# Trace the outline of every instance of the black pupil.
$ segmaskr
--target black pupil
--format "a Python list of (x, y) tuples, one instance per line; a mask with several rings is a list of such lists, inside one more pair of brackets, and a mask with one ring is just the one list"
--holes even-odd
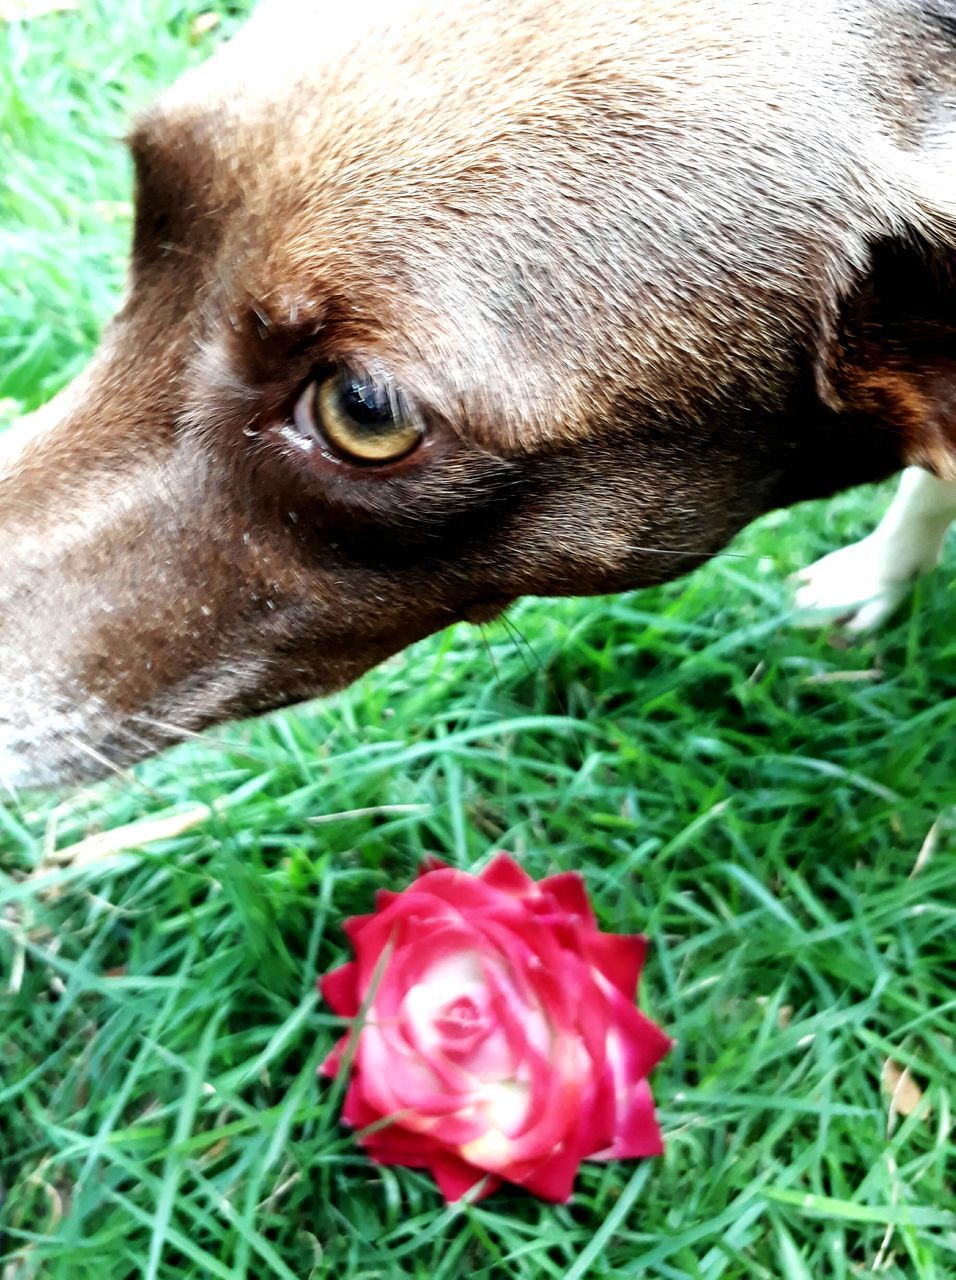
[(353, 377), (344, 376), (341, 385), (341, 407), (350, 419), (358, 425), (368, 428), (372, 431), (381, 431), (394, 426), (397, 407), (385, 386)]

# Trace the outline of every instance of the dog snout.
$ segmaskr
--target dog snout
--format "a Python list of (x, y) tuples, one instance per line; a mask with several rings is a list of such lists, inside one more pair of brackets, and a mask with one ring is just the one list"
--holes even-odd
[(387, 581), (369, 585), (356, 567), (342, 568), (330, 543), (275, 515), (267, 493), (240, 484), (227, 458), (190, 431), (162, 435), (153, 429), (148, 405), (138, 405), (131, 425), (129, 403), (112, 406), (101, 385), (115, 385), (115, 370), (109, 369), (81, 395), (67, 394), (64, 412), (50, 412), (14, 431), (0, 459), (0, 780), (16, 787), (50, 782), (124, 766), (211, 724), (255, 713), (340, 687), (444, 619), (413, 600), (402, 600)]

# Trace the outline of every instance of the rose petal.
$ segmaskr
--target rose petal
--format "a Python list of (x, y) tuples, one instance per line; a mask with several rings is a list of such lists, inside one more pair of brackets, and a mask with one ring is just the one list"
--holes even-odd
[(476, 932), (487, 939), (491, 953), (499, 952), (505, 961), (512, 981), (520, 998), (528, 1003), (542, 1005), (546, 999), (549, 1021), (562, 1027), (571, 1027), (576, 1006), (581, 975), (576, 971), (571, 991), (566, 981), (570, 954), (558, 944), (554, 928), (547, 922), (526, 913), (514, 921), (503, 921), (487, 917), (475, 922)]
[[(481, 983), (483, 978), (482, 955), (484, 949), (480, 932), (456, 919), (437, 923), (423, 936), (397, 950), (390, 966), (390, 978), (399, 987), (399, 998), (392, 1008), (396, 1012), (411, 987), (426, 984), (434, 990), (436, 1007), (465, 987)], [(376, 997), (375, 1008), (381, 1007)]]
[(614, 989), (609, 986), (604, 989), (610, 1005), (610, 1027), (607, 1044), (607, 1053), (613, 1067), (619, 1088), (649, 1075), (658, 1062), (670, 1051), (674, 1043), (661, 1029)]
[(576, 1145), (583, 1158), (591, 1158), (595, 1152), (609, 1149), (615, 1138), (618, 1105), (613, 1073), (609, 1066), (605, 1065), (601, 1073), (582, 1102), (579, 1110)]
[(464, 1161), (447, 1152), (435, 1152), (429, 1163), (430, 1170), (447, 1202), (451, 1203), (460, 1199), (485, 1179), (487, 1183), (474, 1198), (481, 1199), (490, 1194), (501, 1185), (501, 1180), (469, 1165)]
[(409, 1130), (394, 1124), (377, 1129), (373, 1133), (366, 1135), (358, 1134), (358, 1140), (369, 1155), (380, 1163), (391, 1165), (403, 1165), (409, 1167), (428, 1167), (432, 1155), (441, 1149), (430, 1135)]
[[(592, 982), (588, 987), (583, 984), (577, 1012), (577, 1029), (589, 1061), (588, 1072), (591, 1079), (600, 1079), (605, 1069), (608, 1038), (611, 1027), (609, 1003), (602, 989)], [(582, 972), (587, 971), (584, 962), (575, 957), (573, 962), (580, 967)]]
[(449, 1146), (456, 1148), (463, 1143), (475, 1139), (485, 1128), (475, 1115), (456, 1113), (452, 1103), (446, 1098), (447, 1113), (435, 1117), (416, 1107), (400, 1107), (388, 1101), (383, 1110), (381, 1089), (375, 1087), (377, 1082), (373, 1079), (369, 1088), (363, 1069), (358, 1066), (343, 1107), (343, 1120), (354, 1128), (363, 1129), (389, 1118), (393, 1123), (369, 1136), (376, 1141), (378, 1132), (391, 1134), (395, 1131), (408, 1132), (425, 1136), (429, 1144), (437, 1149)]
[(477, 877), (486, 885), (503, 893), (520, 898), (537, 893), (538, 887), (535, 882), (514, 859), (502, 851), (496, 855), (488, 866)]
[(357, 1129), (363, 1129), (382, 1120), (383, 1114), (371, 1105), (364, 1093), (360, 1071), (356, 1068), (343, 1103), (342, 1119), (345, 1124)]
[[(511, 1159), (518, 1162), (534, 1159), (539, 1160), (571, 1137), (576, 1129), (578, 1100), (580, 1095), (580, 1082), (567, 1075), (562, 1075), (555, 1081), (545, 1081), (539, 1072), (532, 1076), (533, 1091), (532, 1102), (528, 1110), (530, 1122), (522, 1131), (511, 1137)], [(507, 1170), (498, 1163), (487, 1165), (507, 1175)], [(563, 1070), (567, 1071), (567, 1064), (563, 1064)]]
[(361, 1035), (356, 1057), (365, 1081), (365, 1094), (382, 1116), (409, 1110), (423, 1117), (433, 1117), (456, 1112), (470, 1102), (470, 1095), (462, 1091), (454, 1092), (443, 1086), (430, 1065), (419, 1057), (386, 1028), (379, 1029), (366, 1026)]
[(434, 1177), (442, 1194), (449, 1203), (456, 1201), (484, 1182), (481, 1191), (473, 1198), (481, 1199), (498, 1189), (501, 1179), (469, 1165), (453, 1153), (443, 1148), (429, 1135), (410, 1132), (394, 1125), (386, 1127), (359, 1139), (364, 1149), (371, 1159), (382, 1165), (395, 1165), (428, 1169)]
[(618, 1118), (618, 1127), (613, 1142), (606, 1150), (592, 1154), (589, 1158), (602, 1161), (613, 1159), (657, 1156), (664, 1153), (663, 1139), (654, 1108), (652, 1093), (647, 1081), (640, 1081), (634, 1088), (623, 1118)]
[(582, 877), (577, 872), (565, 872), (548, 877), (539, 882), (538, 889), (544, 894), (551, 894), (561, 911), (580, 918), (580, 923), (592, 929), (596, 928), (596, 920), (587, 893), (586, 887)]
[(471, 920), (476, 916), (491, 912), (517, 920), (525, 916), (524, 908), (520, 900), (492, 885), (487, 884), (480, 878), (453, 868), (446, 868), (431, 872), (413, 884), (415, 894), (427, 894), (455, 909), (459, 914)]
[(553, 1202), (566, 1203), (572, 1195), (575, 1180), (581, 1161), (579, 1152), (573, 1143), (567, 1143), (559, 1146), (549, 1158), (536, 1165), (532, 1170), (513, 1179), (509, 1173), (506, 1177), (517, 1182), (535, 1195)]
[(368, 920), (352, 940), (358, 969), (357, 986), (360, 997), (364, 998), (374, 979), (380, 981), (379, 964), (387, 948), (391, 948), (391, 954), (408, 943), (409, 939), (425, 938), (441, 923), (457, 920), (458, 914), (452, 907), (431, 895), (421, 894), (409, 889), (405, 894), (397, 896), (384, 911)]
[[(580, 967), (573, 963), (575, 957), (559, 952), (528, 966), (527, 978), (534, 992), (538, 1006), (543, 1009), (549, 1022), (554, 1029), (568, 1033), (575, 1031), (577, 1024), (577, 1013), (581, 1002), (583, 974)], [(546, 951), (546, 947), (539, 948)]]
[(486, 983), (491, 997), (492, 1009), (502, 1028), (515, 1069), (521, 1065), (532, 1052), (546, 1057), (550, 1049), (552, 1036), (551, 1029), (539, 1003), (535, 1000), (532, 991), (524, 996), (514, 986), (515, 969), (488, 962), (485, 966)]
[(634, 1000), (646, 951), (647, 939), (641, 935), (617, 935), (594, 932), (582, 937), (582, 951), (591, 964), (629, 1000)]
[(449, 864), (444, 861), (435, 855), (426, 855), (420, 862), (418, 871), (415, 880), (419, 880), (433, 871), (447, 869)]
[(506, 1133), (496, 1126), (492, 1126), (462, 1147), (461, 1154), (468, 1162), (510, 1178), (513, 1165), (535, 1164), (546, 1158), (574, 1133), (577, 1125), (578, 1101), (584, 1088), (576, 1073), (579, 1046), (576, 1041), (558, 1038), (548, 1058), (530, 1055), (525, 1065), (529, 1070), (527, 1080), (531, 1087), (531, 1097), (526, 1112), (527, 1123), (515, 1133)]
[(325, 1000), (337, 1014), (346, 1017), (354, 1017), (359, 1013), (360, 1001), (356, 986), (358, 967), (355, 962), (349, 962), (325, 974), (318, 983), (321, 994)]
[[(428, 1169), (433, 1148), (423, 1150), (411, 1145), (407, 1148), (398, 1144), (393, 1146), (388, 1143), (380, 1145), (373, 1140), (357, 1137), (356, 1140), (364, 1152), (374, 1163), (387, 1167), (400, 1167), (412, 1169)], [(413, 1138), (417, 1135), (409, 1135)]]
[(367, 924), (375, 918), (373, 913), (363, 915), (359, 915), (348, 918), (343, 922), (342, 928), (346, 936), (353, 945)]
[(328, 1078), (334, 1078), (338, 1073), (342, 1065), (342, 1061), (351, 1039), (350, 1035), (346, 1035), (339, 1040), (320, 1065), (319, 1074)]

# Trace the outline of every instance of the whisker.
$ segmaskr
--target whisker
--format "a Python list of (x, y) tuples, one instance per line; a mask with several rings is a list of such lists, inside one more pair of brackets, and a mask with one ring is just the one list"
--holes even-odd
[(119, 765), (87, 742), (70, 734), (64, 734), (64, 741), (76, 751), (87, 756), (103, 767), (109, 772), (121, 778), (127, 782), (135, 782), (136, 780), (129, 767)]
[(490, 661), (495, 681), (496, 689), (499, 695), (503, 695), (504, 689), (501, 681), (500, 674), (488, 637), (485, 624), (480, 624), (478, 630), (487, 655)]
[(677, 548), (669, 548), (655, 547), (638, 544), (627, 544), (625, 550), (654, 555), (662, 555), (695, 557), (704, 556), (709, 558), (724, 557), (722, 558), (753, 559), (757, 553), (751, 552), (735, 552), (723, 550), (714, 551), (709, 549)]
[[(530, 669), (522, 651), (518, 647), (517, 640), (521, 641), (534, 663), (538, 672), (543, 679), (549, 695), (553, 700), (562, 716), (573, 721), (573, 717), (561, 691), (553, 679), (550, 672), (531, 643), (512, 618), (504, 612), (499, 619), (505, 627), (511, 637), (516, 649), (521, 655), (526, 668), (530, 674)], [(578, 764), (583, 767), (586, 759), (586, 742), (575, 727), (572, 731), (572, 737), (578, 752)]]
[[(64, 734), (64, 741), (73, 748), (75, 752), (83, 754), (96, 762), (109, 774), (153, 799), (165, 801), (165, 797), (156, 789), (141, 779), (134, 773), (131, 765), (120, 765), (88, 742), (73, 735)], [(121, 726), (112, 730), (115, 737), (124, 734), (135, 742), (137, 738), (128, 728)], [(139, 745), (146, 748), (151, 752), (155, 746), (139, 738)]]
[[(535, 666), (540, 674), (546, 674), (545, 669), (539, 658), (526, 638), (520, 631), (515, 623), (508, 617), (507, 613), (502, 613), (497, 620), (502, 625), (529, 675), (534, 674)], [(535, 660), (534, 667), (530, 664), (522, 646), (522, 644), (528, 649)]]
[(231, 751), (239, 749), (244, 756), (258, 760), (262, 759), (256, 747), (249, 743), (239, 744), (229, 737), (229, 727), (225, 725), (215, 725), (204, 730), (196, 730), (175, 722), (160, 719), (145, 713), (130, 713), (129, 719), (146, 727), (158, 730), (168, 737), (168, 741), (147, 743), (151, 753), (165, 750), (185, 741), (202, 743), (213, 751)]
[(194, 730), (182, 725), (167, 721), (142, 713), (132, 713), (130, 719), (148, 728), (156, 729), (172, 738), (209, 741), (209, 736), (199, 731)]

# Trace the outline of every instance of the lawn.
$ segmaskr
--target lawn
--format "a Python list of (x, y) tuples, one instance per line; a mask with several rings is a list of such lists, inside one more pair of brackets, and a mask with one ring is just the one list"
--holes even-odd
[[(484, 631), (461, 627), (417, 646), (336, 699), (219, 731), (92, 789), (0, 799), (0, 1270), (1, 1280), (205, 1280), (418, 1277), (838, 1280), (863, 1274), (943, 1280), (956, 1275), (956, 650), (952, 555), (885, 632), (862, 644), (792, 626), (786, 575), (871, 524), (887, 497), (882, 488), (768, 517), (705, 568), (667, 587), (603, 600), (527, 602)], [(534, 873), (579, 868), (606, 929), (646, 932), (652, 939), (641, 1002), (679, 1041), (654, 1078), (668, 1148), (662, 1160), (584, 1168), (572, 1204), (556, 1208), (504, 1191), (474, 1207), (445, 1208), (426, 1175), (371, 1167), (337, 1123), (338, 1095), (315, 1071), (342, 1025), (317, 1000), (314, 977), (344, 956), (343, 917), (367, 909), (377, 887), (403, 885), (425, 854), (478, 868), (494, 848), (509, 848)], [(0, 413), (8, 417), (45, 399), (81, 365), (118, 296), (130, 220), (128, 165), (119, 139), (129, 112), (215, 44), (244, 6), (207, 31), (196, 0), (82, 0), (81, 10), (0, 27)], [(181, 830), (124, 827), (182, 814)]]

